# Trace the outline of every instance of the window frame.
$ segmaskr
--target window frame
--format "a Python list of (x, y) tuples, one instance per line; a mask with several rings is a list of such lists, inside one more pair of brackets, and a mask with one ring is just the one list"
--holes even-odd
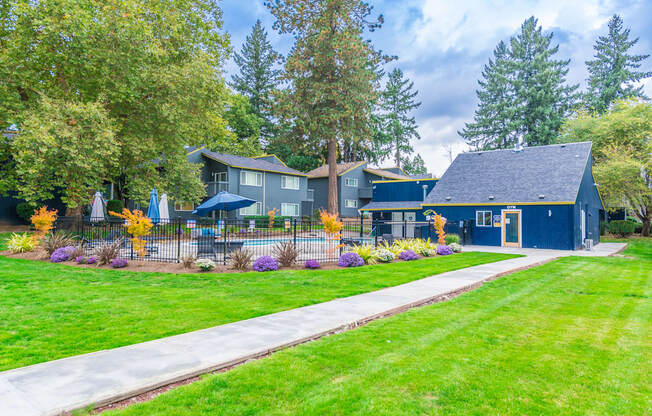
[[(359, 182), (358, 178), (344, 178), (344, 182), (345, 186), (350, 187), (358, 188), (359, 186)], [(356, 184), (352, 185), (347, 182), (352, 181)]]
[[(490, 210), (476, 210), (476, 227), (492, 227), (493, 212)], [(479, 215), (482, 215), (483, 220), (481, 224), (478, 220), (479, 216)], [(486, 214), (489, 213), (488, 224), (486, 220), (487, 219)]]
[[(240, 185), (249, 186), (262, 187), (263, 185), (263, 173), (261, 172), (250, 170), (241, 170), (240, 173)], [(246, 178), (248, 174), (253, 174), (256, 178), (260, 178), (260, 183), (259, 185), (257, 179), (255, 184), (246, 183), (246, 180), (243, 180), (243, 178)]]
[[(256, 202), (248, 207), (240, 208), (238, 213), (242, 216), (258, 216), (262, 215), (262, 204), (260, 201), (256, 201)], [(246, 212), (249, 208), (253, 207), (256, 206), (257, 208), (257, 212), (253, 214), (249, 214)]]
[[(190, 212), (194, 211), (195, 207), (195, 205), (194, 203), (186, 202), (175, 202), (174, 204), (174, 208), (175, 212)], [(184, 204), (191, 204), (189, 205), (193, 208), (189, 209), (185, 209), (179, 208)]]
[[(289, 216), (290, 217), (299, 217), (300, 215), (300, 205), (297, 203), (281, 203), (281, 216), (285, 217)], [(284, 212), (284, 208), (286, 208), (289, 206), (295, 208), (294, 211), (297, 214), (288, 214)]]
[[(297, 176), (286, 175), (282, 175), (281, 178), (281, 189), (294, 190), (299, 190), (300, 188), (300, 178)], [(292, 178), (291, 179), (296, 181), (296, 187), (289, 187), (287, 186), (287, 182), (288, 178)]]
[[(344, 206), (346, 208), (357, 209), (358, 207), (358, 200), (356, 199), (345, 199)], [(355, 203), (354, 206), (349, 206), (347, 203), (351, 201)]]

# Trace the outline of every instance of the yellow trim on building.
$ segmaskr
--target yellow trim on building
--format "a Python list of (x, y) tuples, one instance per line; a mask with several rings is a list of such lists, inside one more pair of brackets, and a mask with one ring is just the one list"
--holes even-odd
[(285, 172), (273, 170), (262, 169), (249, 167), (245, 167), (236, 165), (229, 164), (223, 161), (211, 156), (212, 155), (205, 154), (204, 156), (223, 164), (229, 166), (233, 168), (237, 168), (245, 170), (260, 171), (265, 172), (276, 173), (284, 175), (295, 176), (300, 176), (307, 177), (307, 174)]
[(476, 203), (450, 203), (428, 204), (426, 203), (422, 204), (422, 207), (431, 206), (508, 206), (515, 205), (513, 206), (522, 205), (573, 205), (576, 203), (573, 201), (567, 201), (553, 202), (550, 201), (546, 202), (507, 202), (485, 203), (480, 202)]
[(273, 154), (263, 154), (263, 155), (251, 157), (253, 159), (257, 159), (267, 157), (273, 157), (275, 158), (282, 164), (286, 167), (288, 167), (277, 155)]
[(187, 153), (187, 156), (195, 153), (198, 151), (202, 150), (206, 148), (206, 146), (202, 146)]
[(368, 211), (389, 211), (408, 210), (419, 210), (423, 208), (421, 207), (406, 207), (402, 208), (379, 208), (365, 209), (361, 209), (359, 210), (365, 212)]
[(381, 183), (402, 182), (413, 182), (426, 181), (439, 180), (439, 178), (423, 178), (421, 179), (404, 179), (384, 180), (380, 180), (372, 181), (372, 184), (377, 183)]
[[(361, 162), (360, 162), (356, 165), (338, 174), (337, 176), (341, 176), (367, 163), (368, 162), (363, 161)], [(324, 177), (328, 177), (328, 174), (327, 176)]]

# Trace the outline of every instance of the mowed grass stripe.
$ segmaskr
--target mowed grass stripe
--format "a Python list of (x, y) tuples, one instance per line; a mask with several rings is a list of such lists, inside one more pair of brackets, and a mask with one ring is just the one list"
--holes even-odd
[(450, 301), (412, 310), (397, 316), (374, 322), (365, 327), (279, 352), (270, 357), (246, 364), (226, 373), (207, 376), (200, 382), (171, 391), (152, 401), (107, 414), (114, 415), (217, 415), (224, 414), (307, 415), (330, 414), (338, 415), (489, 414), (569, 414), (646, 414), (652, 406), (650, 390), (652, 369), (649, 358), (652, 347), (652, 312), (650, 302), (652, 262), (636, 259), (570, 257), (498, 279)]
[(142, 273), (91, 268), (79, 268), (42, 262), (0, 257), (0, 371), (84, 353), (123, 346), (219, 325), (398, 285), (425, 277), (477, 265), (508, 259), (515, 256), (491, 253), (469, 253), (420, 260), (348, 269), (283, 271), (265, 273), (191, 274)]

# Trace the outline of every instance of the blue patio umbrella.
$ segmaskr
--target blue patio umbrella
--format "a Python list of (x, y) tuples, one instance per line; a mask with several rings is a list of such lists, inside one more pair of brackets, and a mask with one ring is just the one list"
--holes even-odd
[(158, 195), (155, 187), (151, 192), (149, 205), (147, 213), (147, 217), (151, 218), (152, 223), (156, 224), (160, 222), (160, 217), (159, 206)]
[(209, 199), (196, 208), (192, 213), (200, 216), (204, 216), (213, 211), (218, 210), (230, 211), (236, 209), (245, 208), (257, 202), (254, 200), (224, 191), (222, 191)]

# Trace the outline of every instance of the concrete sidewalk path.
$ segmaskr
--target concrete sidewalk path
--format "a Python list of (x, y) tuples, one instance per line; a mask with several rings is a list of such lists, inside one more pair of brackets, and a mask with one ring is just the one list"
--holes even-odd
[[(7, 371), (0, 373), (0, 416), (49, 416), (93, 405), (97, 406), (121, 400), (187, 378), (236, 364), (334, 332), (354, 327), (369, 320), (425, 303), (438, 297), (470, 287), (493, 277), (546, 262), (558, 257), (577, 253), (573, 252), (546, 250), (521, 250), (527, 256), (440, 274), (398, 286), (206, 329), (124, 347), (76, 356)], [(624, 245), (614, 244), (600, 244), (592, 255), (609, 255), (621, 250)], [(473, 247), (474, 251), (490, 251), (487, 247)], [(506, 249), (517, 254), (519, 249)]]

